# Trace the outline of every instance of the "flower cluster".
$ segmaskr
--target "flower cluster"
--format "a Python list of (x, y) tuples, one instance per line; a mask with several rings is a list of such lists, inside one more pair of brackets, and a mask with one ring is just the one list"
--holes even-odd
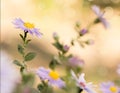
[[(22, 44), (18, 44), (17, 49), (18, 49), (18, 53), (22, 56), (22, 60), (18, 60), (16, 59), (12, 62), (15, 64), (19, 67), (20, 72), (21, 76), (21, 79), (12, 78), (12, 73), (13, 75), (14, 69), (10, 64), (6, 63), (7, 61), (3, 59), (2, 58), (1, 66), (2, 64), (1, 73), (1, 78), (2, 82), (1, 83), (1, 87), (2, 93), (58, 93), (54, 90), (59, 89), (63, 91), (61, 92), (68, 93), (84, 93), (81, 91), (84, 91), (88, 93), (98, 93), (95, 88), (97, 88), (92, 83), (92, 82), (87, 83), (85, 79), (85, 73), (82, 71), (85, 64), (85, 63), (84, 59), (80, 58), (76, 55), (72, 54), (70, 51), (75, 45), (76, 41), (78, 43), (84, 48), (85, 45), (93, 45), (94, 41), (91, 39), (83, 39), (85, 35), (90, 33), (90, 27), (95, 24), (99, 22), (103, 24), (105, 28), (109, 28), (109, 24), (108, 22), (104, 17), (104, 12), (102, 12), (98, 6), (94, 5), (91, 7), (93, 11), (97, 16), (97, 17), (90, 25), (85, 27), (81, 27), (79, 23), (76, 23), (75, 28), (77, 32), (77, 36), (75, 36), (75, 38), (71, 40), (69, 44), (61, 43), (61, 41), (59, 35), (55, 32), (53, 33), (53, 37), (54, 41), (52, 44), (57, 50), (57, 54), (52, 56), (51, 60), (48, 65), (48, 69), (44, 68), (46, 67), (41, 66), (36, 70), (32, 71), (28, 69), (27, 63), (34, 59), (37, 53), (33, 52), (28, 52), (27, 49), (28, 44), (32, 40), (28, 38), (28, 34), (35, 35), (38, 37), (42, 37), (42, 32), (39, 32), (39, 29), (35, 27), (35, 25), (29, 22), (25, 22), (20, 18), (16, 18), (13, 22), (13, 23), (17, 29), (21, 29), (22, 30), (24, 34), (19, 34), (21, 39), (22, 39)], [(99, 88), (102, 93), (120, 93), (120, 88), (118, 83), (109, 81), (111, 82), (104, 82), (100, 84)], [(34, 83), (36, 74), (39, 78), (41, 82), (38, 82), (37, 88), (34, 88)], [(55, 68), (59, 67), (62, 68), (63, 75), (60, 75), (58, 69)], [(119, 76), (120, 74), (120, 64), (117, 69), (117, 72)], [(21, 81), (17, 84), (16, 82), (17, 80)], [(10, 77), (8, 78), (6, 80), (6, 77)]]

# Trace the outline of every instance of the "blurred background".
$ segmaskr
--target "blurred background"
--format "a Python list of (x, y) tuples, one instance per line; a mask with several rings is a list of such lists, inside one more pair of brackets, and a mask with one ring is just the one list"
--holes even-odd
[(90, 29), (90, 33), (83, 38), (90, 38), (94, 40), (94, 45), (88, 46), (84, 48), (83, 48), (77, 44), (76, 43), (75, 47), (70, 48), (70, 52), (76, 55), (85, 60), (85, 64), (83, 72), (87, 73), (86, 74), (86, 78), (90, 81), (93, 81), (97, 83), (108, 80), (113, 80), (118, 77), (116, 72), (117, 66), (120, 62), (120, 0), (1, 0), (1, 40), (0, 44), (1, 46), (1, 50), (5, 52), (9, 55), (10, 58), (15, 59), (20, 59), (22, 58), (17, 51), (17, 44), (22, 43), (20, 37), (19, 38), (19, 33), (24, 33), (20, 30), (15, 28), (12, 22), (15, 18), (20, 18), (27, 22), (31, 22), (34, 23), (37, 28), (40, 28), (40, 32), (44, 33), (41, 39), (34, 36), (29, 35), (29, 38), (33, 39), (32, 40), (32, 41), (29, 45), (28, 49), (37, 53), (37, 57), (31, 62), (28, 63), (29, 67), (32, 68), (36, 68), (42, 66), (48, 67), (48, 65), (52, 58), (52, 56), (57, 54), (57, 50), (56, 49), (52, 44), (54, 41), (52, 37), (53, 32), (57, 32), (59, 35), (62, 43), (70, 45), (70, 40), (75, 37), (77, 36), (74, 27), (76, 22), (80, 22), (82, 28), (84, 28), (91, 22), (96, 18), (96, 16), (91, 9), (91, 5), (97, 4), (96, 5), (100, 6), (101, 9), (105, 10), (105, 15), (104, 15), (110, 23), (110, 27), (107, 31), (102, 24), (97, 24), (91, 27)]

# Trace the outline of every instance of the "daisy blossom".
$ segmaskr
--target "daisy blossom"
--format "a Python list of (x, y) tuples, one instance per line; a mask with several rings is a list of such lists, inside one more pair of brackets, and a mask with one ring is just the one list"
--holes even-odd
[(61, 88), (65, 86), (65, 85), (64, 81), (60, 79), (59, 74), (56, 72), (48, 69), (42, 68), (44, 67), (40, 67), (37, 71), (37, 75), (41, 78), (40, 79), (45, 81), (46, 80), (47, 80), (49, 85), (59, 86), (57, 87)]
[(39, 37), (43, 36), (42, 35), (42, 33), (38, 31), (40, 30), (37, 28), (35, 28), (34, 24), (28, 22), (24, 22), (22, 19), (18, 18), (16, 18), (13, 22), (13, 23), (16, 27), (17, 28), (29, 33), (33, 35), (34, 34)]
[(92, 83), (90, 82), (91, 83), (86, 83), (86, 80), (84, 78), (85, 74), (83, 73), (78, 77), (80, 78), (77, 77), (73, 71), (71, 71), (72, 76), (75, 81), (76, 81), (76, 85), (82, 89), (89, 93), (96, 93), (92, 88)]

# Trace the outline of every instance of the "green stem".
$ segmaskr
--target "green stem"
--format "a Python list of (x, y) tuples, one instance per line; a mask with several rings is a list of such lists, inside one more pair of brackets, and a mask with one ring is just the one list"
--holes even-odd
[(82, 93), (83, 89), (79, 88), (78, 89), (78, 93)]
[(23, 36), (24, 40), (23, 43), (24, 41), (24, 45), (22, 46), (26, 47), (26, 40), (28, 31), (24, 31), (24, 38)]
[(90, 27), (96, 23), (94, 22), (98, 19), (96, 19), (87, 26), (89, 32)]
[[(25, 63), (24, 59), (25, 59), (25, 52), (24, 52), (24, 54), (23, 54), (23, 67), (21, 67), (20, 71), (21, 71), (21, 73), (22, 73), (27, 70), (27, 65)], [(24, 31), (24, 36), (23, 36), (23, 47), (24, 47), (24, 49), (26, 49), (26, 38), (27, 38), (27, 33), (28, 33), (28, 31)], [(25, 51), (25, 50), (24, 51)]]

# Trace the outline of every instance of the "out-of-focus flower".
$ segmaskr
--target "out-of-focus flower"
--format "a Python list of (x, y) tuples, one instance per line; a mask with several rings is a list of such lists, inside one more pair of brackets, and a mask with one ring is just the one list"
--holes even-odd
[(88, 31), (87, 29), (82, 29), (82, 31), (81, 29), (79, 33), (80, 35), (81, 36), (85, 35)]
[(120, 93), (120, 89), (112, 82), (104, 82), (100, 84), (100, 88), (103, 93)]
[(53, 34), (53, 37), (58, 37), (58, 35), (55, 31)]
[(109, 24), (107, 20), (102, 16), (104, 16), (104, 12), (100, 11), (100, 8), (98, 6), (94, 5), (93, 4), (92, 9), (97, 16), (98, 18), (97, 22), (98, 21), (99, 23), (99, 21), (103, 23), (101, 24), (103, 24), (105, 28), (109, 28)]
[(117, 70), (118, 75), (120, 75), (120, 65), (119, 63)]
[(72, 76), (75, 81), (76, 81), (76, 85), (79, 87), (81, 88), (79, 89), (82, 89), (89, 93), (97, 93), (92, 89), (93, 87), (93, 86), (91, 82), (90, 83), (86, 83), (86, 80), (84, 78), (85, 74), (83, 72), (78, 78), (72, 70), (71, 72)]
[(1, 80), (0, 85), (1, 89), (1, 93), (13, 93), (14, 90), (16, 86), (20, 81), (21, 79), (20, 80), (20, 75), (16, 73), (16, 69), (14, 67), (10, 62), (12, 61), (5, 52), (1, 52), (1, 65), (0, 74)]
[(47, 69), (46, 69), (42, 67), (40, 67), (37, 71), (37, 75), (39, 76), (41, 80), (48, 80), (48, 84), (51, 85), (58, 86), (60, 88), (65, 87), (65, 85), (64, 81), (61, 80), (58, 73), (54, 71)]
[(77, 67), (75, 66), (82, 67), (84, 65), (84, 61), (81, 59), (80, 59), (76, 56), (72, 56), (72, 57), (68, 59), (69, 65), (73, 67)]
[(59, 38), (58, 34), (55, 32), (53, 34), (53, 38), (56, 40), (60, 39)]
[(64, 51), (68, 51), (70, 47), (68, 45), (64, 45), (63, 47)]
[(38, 31), (40, 30), (37, 28), (35, 28), (34, 24), (28, 22), (24, 22), (22, 19), (18, 18), (16, 18), (13, 22), (13, 23), (16, 27), (17, 28), (29, 33), (33, 35), (34, 34), (39, 37), (43, 36), (42, 35), (42, 33)]
[(90, 39), (85, 42), (85, 43), (89, 45), (93, 45), (94, 44), (94, 40)]

